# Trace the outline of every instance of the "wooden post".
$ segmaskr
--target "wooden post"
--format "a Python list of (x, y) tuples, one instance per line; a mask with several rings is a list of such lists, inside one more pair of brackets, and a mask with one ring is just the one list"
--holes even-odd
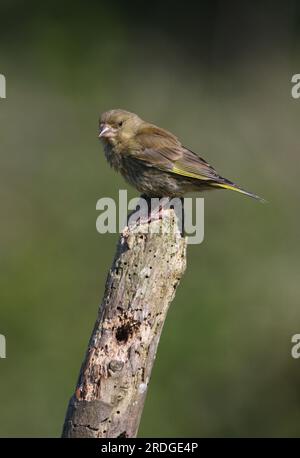
[(81, 370), (76, 390), (69, 403), (63, 430), (63, 437), (93, 437), (97, 438), (136, 437), (159, 340), (168, 309), (186, 266), (186, 240), (182, 235), (178, 225), (174, 210), (168, 209), (163, 212), (162, 220), (153, 221), (148, 225), (148, 234), (126, 227), (120, 237), (112, 267), (108, 275), (104, 296)]

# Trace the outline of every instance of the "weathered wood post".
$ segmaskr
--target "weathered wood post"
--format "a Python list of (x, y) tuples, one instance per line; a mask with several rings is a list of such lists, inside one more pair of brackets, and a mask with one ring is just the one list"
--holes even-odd
[(108, 275), (104, 296), (81, 370), (76, 390), (69, 403), (63, 430), (63, 437), (93, 437), (97, 438), (136, 437), (159, 340), (168, 309), (186, 266), (186, 241), (178, 225), (174, 210), (164, 210), (162, 220), (152, 221), (148, 226), (148, 234), (126, 227), (120, 237), (112, 267)]

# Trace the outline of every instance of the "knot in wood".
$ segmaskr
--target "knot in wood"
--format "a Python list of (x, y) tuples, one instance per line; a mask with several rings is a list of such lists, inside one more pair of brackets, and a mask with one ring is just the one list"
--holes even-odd
[(109, 369), (113, 372), (120, 372), (123, 368), (124, 364), (125, 363), (119, 360), (111, 360), (109, 364)]

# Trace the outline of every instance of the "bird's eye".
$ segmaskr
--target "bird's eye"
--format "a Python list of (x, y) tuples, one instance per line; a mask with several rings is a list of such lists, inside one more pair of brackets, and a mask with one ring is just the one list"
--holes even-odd
[(123, 121), (120, 121), (118, 124), (119, 127), (122, 127), (123, 123)]

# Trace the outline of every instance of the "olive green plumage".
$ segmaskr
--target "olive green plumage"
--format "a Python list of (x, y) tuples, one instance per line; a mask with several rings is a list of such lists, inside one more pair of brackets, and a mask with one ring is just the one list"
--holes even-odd
[(175, 135), (163, 129), (144, 121), (135, 114), (124, 110), (116, 109), (103, 113), (100, 119), (99, 138), (103, 141), (105, 154), (108, 161), (113, 168), (121, 173), (126, 180), (140, 192), (150, 197), (182, 197), (186, 192), (222, 188), (233, 190), (261, 200), (258, 196), (244, 190), (228, 180), (220, 176), (213, 167), (209, 165), (206, 161), (182, 145)]

